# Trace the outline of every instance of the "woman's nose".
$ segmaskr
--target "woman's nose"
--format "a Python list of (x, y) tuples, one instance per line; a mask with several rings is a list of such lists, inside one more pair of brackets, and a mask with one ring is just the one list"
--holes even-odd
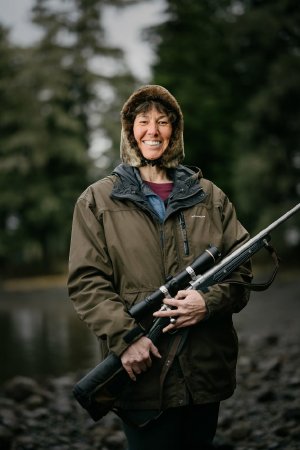
[(158, 125), (155, 121), (151, 121), (150, 123), (149, 121), (148, 130), (148, 134), (154, 135), (158, 133)]

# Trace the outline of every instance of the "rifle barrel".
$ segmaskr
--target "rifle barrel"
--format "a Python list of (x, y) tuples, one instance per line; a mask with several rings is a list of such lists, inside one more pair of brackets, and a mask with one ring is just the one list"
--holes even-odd
[(291, 210), (287, 211), (287, 212), (272, 223), (264, 230), (262, 231), (267, 231), (267, 233), (268, 233), (279, 226), (279, 225), (285, 221), (290, 217), (296, 213), (300, 208), (300, 203), (296, 204)]
[(270, 239), (269, 233), (294, 214), (300, 209), (300, 202), (298, 204), (252, 238), (250, 239), (244, 244), (239, 247), (233, 252), (221, 260), (218, 264), (214, 266), (203, 275), (198, 276), (197, 279), (190, 283), (189, 289), (198, 289), (205, 288), (209, 284), (208, 281), (214, 280), (216, 284), (219, 281), (223, 280), (236, 268), (244, 262), (251, 258), (252, 255), (265, 246)]

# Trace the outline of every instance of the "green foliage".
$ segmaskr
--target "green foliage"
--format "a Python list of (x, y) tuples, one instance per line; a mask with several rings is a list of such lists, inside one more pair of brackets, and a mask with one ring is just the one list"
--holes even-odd
[[(59, 2), (52, 0), (36, 0), (31, 16), (34, 22), (42, 31), (42, 36), (34, 46), (19, 48), (12, 44), (7, 30), (0, 25), (0, 258), (2, 272), (55, 271), (66, 265), (73, 207), (77, 197), (88, 184), (109, 171), (119, 161), (120, 107), (137, 84), (124, 63), (121, 49), (107, 47), (101, 20), (104, 5), (127, 6), (139, 0), (74, 0)], [(300, 139), (300, 26), (300, 10), (297, 0), (207, 0), (195, 1), (167, 0), (167, 21), (147, 32), (156, 54), (152, 82), (164, 85), (178, 98), (184, 113), (186, 164), (200, 166), (205, 176), (211, 179), (229, 194), (236, 205), (241, 219), (252, 233), (265, 226), (299, 201)], [(282, 247), (290, 243), (298, 254), (300, 240), (299, 215), (285, 225)]]
[[(279, 216), (299, 201), (300, 119), (300, 10), (297, 0), (275, 0), (262, 2), (257, 0), (205, 0), (200, 2), (173, 0), (167, 0), (167, 21), (148, 32), (157, 51), (156, 61), (154, 65), (154, 82), (165, 86), (173, 92), (181, 104), (185, 118), (186, 163), (200, 165), (205, 175), (226, 191), (236, 204), (241, 218), (251, 232), (260, 229)], [(285, 234), (294, 237), (283, 242), (293, 241), (295, 250), (299, 249), (300, 240), (299, 217), (293, 221), (289, 221), (285, 227)]]
[(167, 22), (151, 30), (154, 41), (159, 34), (159, 42), (157, 48), (157, 58), (154, 68), (154, 81), (167, 87), (178, 99), (182, 108), (185, 119), (185, 130), (186, 164), (201, 166), (206, 177), (216, 180), (228, 191), (231, 187), (230, 183), (231, 169), (235, 156), (232, 144), (232, 117), (234, 113), (230, 84), (223, 81), (230, 78), (230, 69), (227, 64), (226, 35), (228, 24), (221, 13), (229, 2), (221, 1), (182, 2), (178, 0), (169, 0), (167, 4)]
[[(124, 64), (122, 51), (106, 46), (101, 20), (101, 11), (105, 2), (100, 0), (75, 0), (62, 3), (60, 9), (54, 9), (55, 2), (48, 0), (36, 0), (32, 13), (33, 22), (42, 29), (42, 36), (36, 44), (26, 48), (17, 48), (10, 43), (7, 30), (0, 28), (0, 56), (2, 64), (0, 70), (0, 260), (4, 273), (15, 273), (60, 271), (66, 267), (73, 209), (76, 199), (89, 183), (102, 174), (96, 171), (89, 151), (95, 130), (102, 129), (102, 134), (107, 137), (108, 149), (112, 146), (111, 130), (103, 131), (103, 112), (107, 121), (115, 112), (119, 88), (123, 97), (124, 91), (131, 92), (133, 81)], [(104, 70), (109, 61), (118, 67), (118, 74)], [(109, 90), (114, 102), (105, 101), (101, 95)]]
[(264, 211), (267, 205), (270, 212), (277, 215), (299, 202), (299, 166), (296, 162), (300, 154), (299, 144), (300, 140), (300, 87), (299, 83), (300, 67), (300, 11), (298, 5), (291, 0), (273, 2), (259, 3), (245, 9), (244, 13), (236, 23), (232, 37), (232, 46), (238, 82), (238, 95), (242, 100), (239, 105), (241, 114), (236, 123), (236, 132), (235, 147), (241, 154), (237, 161), (235, 182), (236, 196), (242, 212), (252, 227), (258, 228), (264, 225), (269, 213), (257, 215), (257, 210)]

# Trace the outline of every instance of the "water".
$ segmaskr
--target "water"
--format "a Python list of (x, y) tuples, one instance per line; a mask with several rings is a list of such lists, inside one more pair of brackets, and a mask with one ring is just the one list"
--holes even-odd
[[(35, 377), (62, 376), (69, 372), (86, 371), (98, 363), (98, 353), (97, 340), (83, 322), (79, 320), (68, 297), (65, 287), (48, 289), (16, 291), (0, 291), (0, 383), (16, 375), (22, 375)], [(276, 280), (272, 287), (261, 293), (253, 293), (248, 306), (240, 313), (234, 317), (236, 326), (239, 333), (253, 336), (257, 335), (274, 333), (284, 337), (289, 336), (294, 339), (299, 336), (300, 290), (300, 277), (296, 276), (293, 280), (285, 281)]]
[(46, 289), (19, 292), (15, 291), (0, 291), (0, 383), (16, 375), (20, 375), (36, 377), (57, 376), (64, 375), (69, 372), (74, 372), (91, 368), (99, 362), (97, 358), (98, 354), (97, 340), (88, 329), (78, 318), (64, 288), (50, 288)]

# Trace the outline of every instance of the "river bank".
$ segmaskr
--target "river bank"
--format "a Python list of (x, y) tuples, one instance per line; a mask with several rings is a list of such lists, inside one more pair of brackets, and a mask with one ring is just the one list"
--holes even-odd
[[(245, 339), (241, 344), (241, 353), (238, 372), (238, 387), (233, 397), (222, 403), (217, 434), (214, 448), (226, 450), (250, 450), (254, 449), (271, 450), (279, 449), (286, 450), (295, 450), (300, 448), (300, 409), (299, 405), (300, 377), (300, 363), (298, 343), (274, 334), (253, 340)], [(71, 392), (78, 377), (70, 374), (59, 378), (43, 380), (36, 380), (26, 377), (15, 377), (2, 386), (0, 394), (0, 449), (5, 450), (82, 450), (125, 450), (126, 443), (119, 419), (112, 413), (95, 423), (73, 398)]]
[[(238, 387), (233, 397), (222, 403), (215, 448), (226, 450), (300, 450), (300, 408), (299, 404), (300, 384), (299, 322), (300, 302), (300, 280), (286, 281), (279, 278), (268, 291), (260, 294), (253, 294), (250, 304), (234, 318), (240, 341), (240, 350), (238, 366)], [(126, 443), (119, 419), (112, 412), (96, 424), (77, 403), (72, 395), (72, 389), (76, 381), (84, 373), (67, 373), (58, 377), (12, 377), (0, 385), (0, 449), (5, 450), (126, 450)]]

